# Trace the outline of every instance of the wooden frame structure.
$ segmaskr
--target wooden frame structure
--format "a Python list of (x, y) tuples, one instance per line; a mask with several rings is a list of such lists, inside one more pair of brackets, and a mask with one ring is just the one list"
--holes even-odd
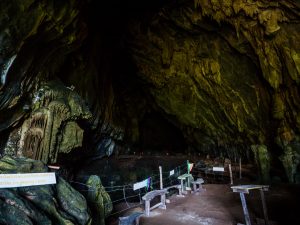
[[(165, 195), (169, 192), (165, 189), (161, 189), (163, 190), (156, 190), (149, 192), (142, 197), (142, 198), (145, 202), (145, 213), (148, 218), (150, 215), (150, 211), (154, 209), (159, 207), (163, 209), (166, 209), (166, 199)], [(151, 207), (150, 203), (156, 196), (161, 196), (161, 201), (157, 204)]]
[(265, 221), (265, 225), (269, 225), (269, 222), (267, 213), (267, 209), (264, 195), (264, 191), (268, 191), (269, 187), (268, 185), (240, 185), (238, 186), (233, 186), (231, 187), (233, 191), (234, 192), (238, 192), (240, 195), (242, 205), (245, 218), (246, 225), (251, 225), (251, 222), (247, 206), (246, 201), (244, 194), (249, 194), (249, 191), (254, 190), (259, 190), (260, 192), (262, 202), (264, 217)]

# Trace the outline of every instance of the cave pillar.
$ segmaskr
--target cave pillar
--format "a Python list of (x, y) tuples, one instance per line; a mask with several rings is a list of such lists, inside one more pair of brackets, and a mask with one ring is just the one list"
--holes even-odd
[(259, 169), (260, 179), (261, 182), (264, 183), (269, 183), (270, 179), (270, 156), (266, 145), (252, 145), (251, 148), (253, 152), (255, 157), (255, 161)]
[(296, 180), (297, 168), (299, 164), (300, 160), (300, 156), (297, 151), (296, 151), (289, 145), (285, 147), (283, 155), (280, 158), (281, 162), (282, 162), (285, 169), (286, 174), (289, 182), (292, 183), (296, 183)]
[(105, 219), (111, 212), (113, 208), (113, 207), (110, 196), (109, 195), (105, 190), (105, 189), (102, 185), (101, 181), (99, 177), (95, 175), (91, 175), (88, 179), (86, 183), (87, 187), (89, 187), (86, 196), (85, 196), (90, 207), (93, 215), (92, 225), (105, 225)]

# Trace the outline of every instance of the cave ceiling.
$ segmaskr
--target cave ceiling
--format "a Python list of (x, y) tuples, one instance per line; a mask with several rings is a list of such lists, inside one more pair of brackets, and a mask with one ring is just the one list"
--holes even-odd
[(99, 1), (52, 0), (48, 1), (26, 0), (1, 0), (0, 5), (0, 118), (1, 152), (28, 156), (46, 161), (56, 162), (58, 155), (69, 153), (73, 149), (102, 148), (103, 140), (137, 146), (141, 138), (141, 126), (147, 115), (158, 114), (166, 120), (165, 124), (171, 124), (181, 132), (187, 144), (200, 151), (208, 146), (241, 146), (262, 145), (270, 147), (275, 145), (281, 149), (278, 155), (284, 161), (300, 153), (300, 95), (299, 91), (300, 75), (300, 7), (297, 1), (234, 0), (222, 1), (207, 0), (131, 1), (116, 1), (103, 3)]

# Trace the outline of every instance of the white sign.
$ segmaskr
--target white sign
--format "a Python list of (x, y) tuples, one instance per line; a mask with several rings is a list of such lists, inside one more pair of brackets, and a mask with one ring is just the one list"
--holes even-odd
[(169, 176), (171, 176), (175, 174), (175, 171), (173, 169), (171, 172), (170, 170)]
[(213, 171), (222, 172), (224, 172), (224, 167), (213, 167)]
[(33, 186), (51, 184), (56, 184), (56, 178), (55, 173), (24, 173), (20, 174), (0, 174), (0, 188), (12, 188), (16, 187)]
[(139, 188), (147, 187), (147, 183), (148, 179), (145, 180), (134, 184), (133, 189), (134, 190), (141, 189)]

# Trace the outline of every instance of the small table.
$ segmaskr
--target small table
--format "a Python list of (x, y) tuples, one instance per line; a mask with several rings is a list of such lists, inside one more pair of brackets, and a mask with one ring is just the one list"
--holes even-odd
[(266, 204), (264, 195), (264, 191), (268, 191), (269, 187), (268, 185), (241, 185), (237, 186), (233, 186), (231, 187), (233, 191), (233, 192), (237, 192), (240, 193), (240, 196), (242, 204), (244, 214), (246, 223), (246, 225), (251, 225), (250, 217), (249, 214), (244, 194), (249, 194), (250, 189), (251, 190), (255, 190), (255, 189), (260, 191), (261, 198), (262, 202), (263, 210), (265, 222), (266, 225), (269, 225), (269, 221), (268, 220)]
[[(190, 180), (193, 178), (191, 174), (184, 174), (182, 175), (181, 175), (177, 178), (180, 180), (181, 184), (181, 191), (182, 193), (186, 193), (185, 189), (184, 187), (186, 186), (190, 187)], [(184, 182), (187, 182), (187, 185), (184, 185)]]

